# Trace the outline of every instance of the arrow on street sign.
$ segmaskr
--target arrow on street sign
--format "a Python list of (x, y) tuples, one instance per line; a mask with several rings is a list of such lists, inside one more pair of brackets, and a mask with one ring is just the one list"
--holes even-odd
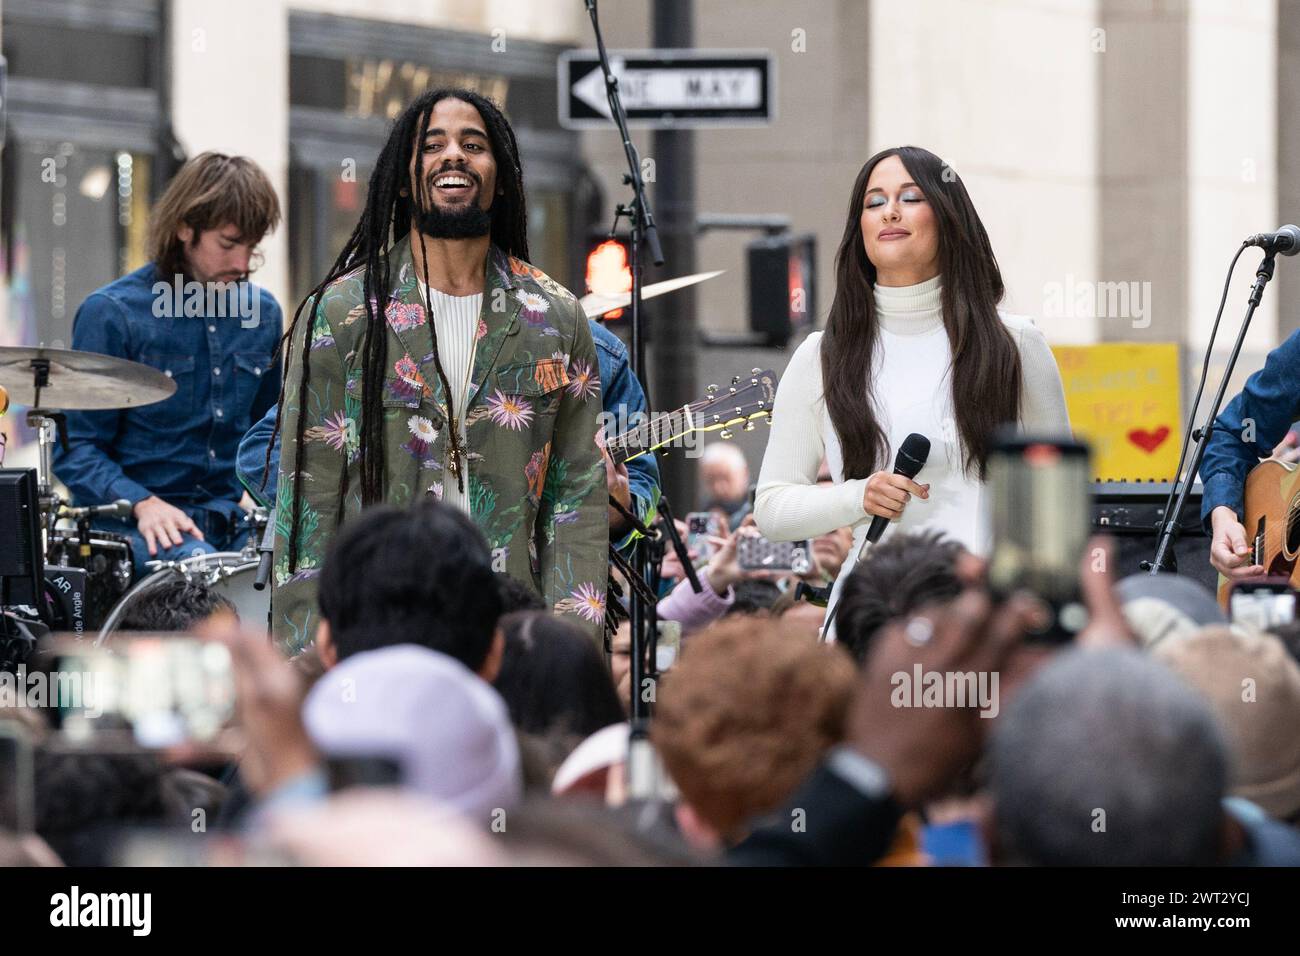
[[(775, 63), (768, 51), (665, 50), (610, 51), (610, 60), (630, 126), (664, 128), (768, 124), (775, 116), (774, 83)], [(603, 72), (595, 51), (566, 51), (559, 57), (558, 70), (560, 124), (572, 129), (608, 126), (612, 119)]]

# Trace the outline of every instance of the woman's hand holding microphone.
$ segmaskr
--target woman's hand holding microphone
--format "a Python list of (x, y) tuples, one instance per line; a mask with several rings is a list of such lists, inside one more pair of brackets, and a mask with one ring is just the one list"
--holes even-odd
[(869, 514), (893, 520), (901, 516), (906, 505), (914, 495), (927, 500), (929, 496), (929, 484), (919, 484), (904, 476), (888, 471), (878, 471), (869, 476), (863, 502), (864, 508)]

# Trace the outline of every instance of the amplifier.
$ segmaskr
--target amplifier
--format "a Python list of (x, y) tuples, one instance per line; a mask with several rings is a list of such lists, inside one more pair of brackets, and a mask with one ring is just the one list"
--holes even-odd
[(40, 519), (35, 469), (0, 469), (0, 606), (30, 605), (35, 607), (39, 602), (41, 587), (41, 573), (44, 562), (41, 554)]
[[(1159, 530), (1165, 518), (1165, 507), (1171, 485), (1169, 481), (1095, 481), (1092, 499), (1092, 523), (1094, 530), (1114, 536), (1118, 547), (1115, 580), (1142, 571), (1141, 562), (1153, 560), (1156, 550)], [(1213, 592), (1217, 587), (1217, 573), (1209, 563), (1209, 536), (1202, 528), (1200, 514), (1202, 495), (1201, 485), (1198, 481), (1192, 488), (1179, 523), (1174, 552), (1178, 573), (1198, 581)]]

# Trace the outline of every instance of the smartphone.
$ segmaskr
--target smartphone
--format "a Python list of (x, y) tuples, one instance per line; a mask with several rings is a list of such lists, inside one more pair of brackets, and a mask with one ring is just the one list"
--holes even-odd
[(1265, 630), (1294, 621), (1296, 616), (1297, 591), (1291, 585), (1288, 578), (1274, 576), (1238, 582), (1232, 587), (1229, 600), (1229, 614), (1232, 622), (1245, 624), (1260, 630)]
[(737, 549), (738, 563), (743, 570), (785, 571), (799, 576), (813, 570), (811, 542), (806, 539), (790, 542), (774, 542), (764, 537), (747, 535), (740, 538)]
[(159, 635), (137, 634), (117, 637), (110, 645), (98, 648), (84, 643), (61, 643), (55, 651), (59, 732), (69, 739), (85, 741), (102, 733), (128, 731), (136, 746), (153, 749), (212, 742), (233, 715), (235, 695), (234, 678), (228, 650), (221, 644), (173, 634)]
[(660, 673), (667, 671), (674, 665), (680, 656), (681, 642), (681, 623), (677, 621), (661, 621), (656, 621), (657, 635), (655, 646), (656, 670)]
[(1088, 622), (1079, 591), (1080, 566), (1091, 529), (1091, 467), (1089, 445), (1072, 439), (1029, 436), (1004, 431), (999, 434), (987, 459), (986, 487), (987, 517), (993, 534), (988, 567), (988, 581), (995, 598), (1005, 598), (1018, 590), (1028, 590), (1044, 601), (1049, 611), (1047, 624), (1028, 639), (1049, 643), (1066, 643)]
[(688, 550), (696, 554), (697, 560), (710, 558), (717, 549), (707, 538), (719, 535), (719, 525), (717, 513), (697, 511), (688, 513), (686, 517), (687, 531), (687, 538), (686, 542)]
[(336, 756), (326, 758), (324, 762), (330, 790), (334, 792), (358, 786), (374, 786), (383, 787), (398, 786), (403, 782), (402, 766), (399, 760), (389, 757), (369, 756)]
[(34, 804), (34, 768), (32, 744), (25, 728), (16, 720), (0, 718), (0, 830), (15, 833), (29, 833), (35, 829)]

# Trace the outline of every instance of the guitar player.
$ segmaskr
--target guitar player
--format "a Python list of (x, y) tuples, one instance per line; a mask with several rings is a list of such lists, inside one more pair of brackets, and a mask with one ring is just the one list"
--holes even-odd
[(1199, 470), (1203, 486), (1201, 521), (1211, 536), (1210, 563), (1230, 581), (1265, 574), (1265, 568), (1253, 562), (1243, 523), (1246, 476), (1263, 459), (1273, 457), (1289, 463), (1300, 460), (1300, 442), (1291, 424), (1300, 418), (1300, 393), (1295, 384), (1300, 374), (1300, 332), (1296, 333), (1268, 355), (1264, 367), (1249, 377), (1242, 391), (1230, 401), (1215, 421)]

